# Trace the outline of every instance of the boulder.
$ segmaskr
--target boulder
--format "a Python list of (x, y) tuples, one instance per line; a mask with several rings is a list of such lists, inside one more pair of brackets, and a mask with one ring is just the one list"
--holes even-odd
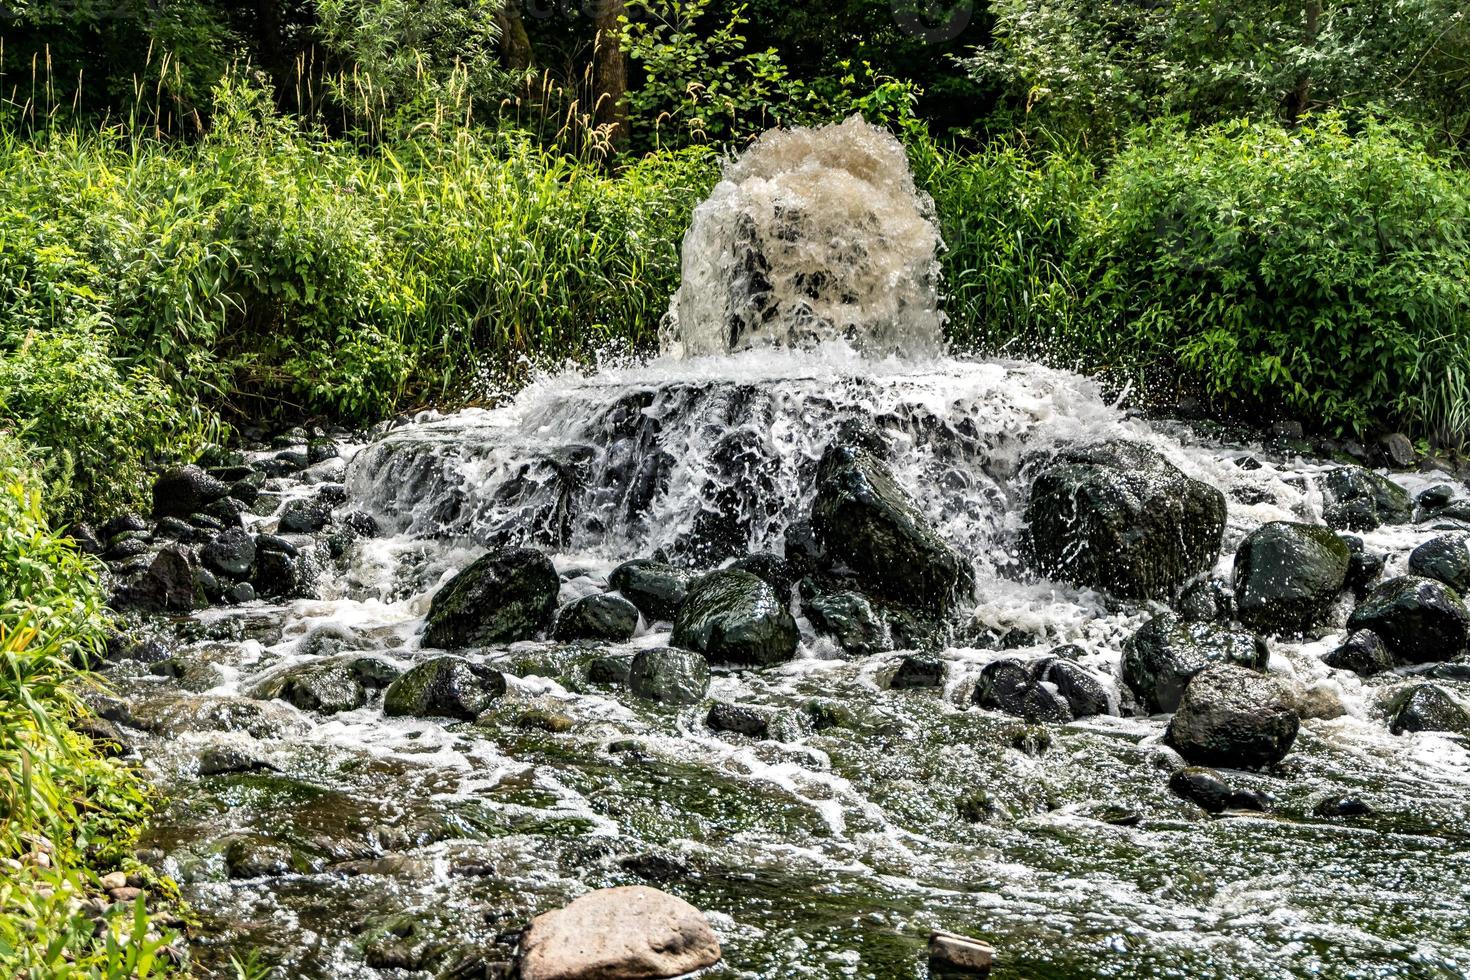
[(1221, 813), (1231, 805), (1232, 789), (1219, 773), (1212, 769), (1195, 766), (1178, 769), (1169, 778), (1169, 789), (1177, 795), (1194, 802), (1209, 813)]
[(889, 682), (890, 689), (896, 690), (942, 688), (946, 677), (946, 667), (944, 662), (936, 656), (921, 654), (907, 654), (901, 658)]
[(442, 656), (418, 664), (389, 685), (384, 696), (384, 712), (386, 716), (444, 717), (471, 721), (507, 690), (504, 675), (497, 670), (453, 656)]
[(1382, 583), (1355, 609), (1348, 621), (1348, 630), (1368, 629), (1377, 634), (1396, 658), (1415, 663), (1421, 663), (1451, 660), (1464, 653), (1470, 640), (1470, 614), (1459, 595), (1441, 582), (1415, 576), (1400, 576)]
[(702, 912), (682, 900), (646, 885), (601, 889), (578, 898), (565, 907), (535, 917), (520, 939), (518, 968), (520, 980), (651, 980), (675, 977), (713, 965), (721, 959), (720, 943)]
[(1322, 623), (1345, 584), (1351, 557), (1350, 547), (1327, 527), (1289, 522), (1270, 522), (1250, 533), (1242, 542), (1235, 556), (1235, 594), (1238, 617), (1248, 626), (1267, 631), (1304, 632)]
[(1053, 657), (1038, 662), (1033, 669), (1033, 673), (1038, 682), (1052, 687), (1067, 703), (1073, 717), (1080, 718), (1110, 713), (1110, 706), (1107, 688), (1098, 678), (1081, 666), (1068, 660)]
[(1219, 553), (1225, 524), (1226, 499), (1218, 489), (1189, 478), (1156, 452), (1140, 445), (1116, 441), (1064, 450), (1056, 454), (1034, 480), (1025, 514), (1034, 562), (1041, 573), (1084, 586), (1102, 589), (1124, 598), (1155, 598), (1169, 595), (1183, 583), (1211, 566)]
[(1345, 583), (1358, 599), (1363, 598), (1380, 579), (1386, 564), (1386, 556), (1381, 553), (1368, 553), (1362, 539), (1355, 535), (1341, 535), (1341, 540), (1349, 547), (1350, 557)]
[(713, 572), (697, 580), (690, 589), (674, 620), (671, 645), (703, 653), (711, 663), (739, 666), (764, 666), (791, 660), (795, 655), (799, 640), (798, 629), (790, 611), (768, 584), (750, 573), (728, 569)]
[(630, 639), (636, 631), (639, 620), (639, 611), (635, 605), (621, 596), (612, 594), (592, 594), (572, 601), (562, 608), (556, 619), (553, 636), (557, 641), (592, 640), (620, 642)]
[(609, 577), (609, 586), (631, 602), (651, 621), (671, 621), (685, 599), (692, 576), (686, 571), (669, 564), (645, 558), (631, 560), (618, 566)]
[(1470, 587), (1470, 539), (1460, 534), (1447, 534), (1430, 539), (1415, 547), (1409, 556), (1408, 567), (1411, 574), (1441, 582), (1463, 596)]
[(1408, 493), (1391, 480), (1362, 467), (1342, 466), (1317, 476), (1317, 484), (1323, 495), (1323, 517), (1328, 526), (1336, 529), (1354, 531), (1372, 530), (1384, 524), (1405, 524), (1412, 518), (1414, 504)]
[(1210, 622), (1230, 619), (1234, 616), (1235, 599), (1230, 589), (1221, 580), (1211, 578), (1198, 581), (1186, 587), (1175, 600), (1174, 608), (1184, 620), (1199, 622)]
[(883, 462), (863, 449), (839, 445), (828, 448), (818, 467), (811, 520), (814, 533), (827, 555), (853, 569), (866, 592), (941, 615), (958, 601), (970, 595), (973, 588), (973, 570), (969, 562), (946, 544)]
[(704, 698), (710, 688), (710, 672), (708, 663), (703, 655), (692, 651), (668, 648), (656, 648), (640, 651), (633, 659), (629, 670), (628, 685), (632, 692), (648, 700), (671, 705), (696, 704)]
[(367, 703), (369, 690), (385, 688), (401, 673), (388, 662), (373, 657), (345, 656), (294, 665), (260, 682), (251, 692), (252, 696), (268, 700), (278, 698), (300, 709), (328, 714), (357, 709)]
[(332, 515), (332, 505), (320, 497), (292, 499), (286, 504), (279, 520), (279, 529), (281, 533), (311, 534), (320, 531), (330, 522)]
[(282, 551), (262, 549), (257, 541), (257, 551), (251, 579), (255, 591), (262, 598), (292, 598), (300, 596), (311, 577), (305, 559)]
[(229, 488), (227, 484), (209, 475), (197, 465), (187, 465), (169, 470), (158, 477), (153, 485), (153, 515), (156, 519), (166, 517), (186, 518), (227, 495)]
[(1186, 686), (1195, 675), (1211, 664), (1226, 663), (1257, 670), (1265, 670), (1269, 654), (1265, 642), (1250, 632), (1214, 623), (1185, 622), (1173, 613), (1164, 613), (1148, 621), (1124, 644), (1121, 676), (1143, 709), (1150, 713), (1168, 712), (1177, 709)]
[(769, 553), (755, 553), (734, 560), (728, 567), (737, 570), (750, 572), (769, 584), (780, 597), (788, 597), (799, 576), (793, 566), (780, 556)]
[(1418, 684), (1399, 692), (1392, 700), (1388, 709), (1390, 730), (1395, 735), (1411, 732), (1444, 732), (1470, 736), (1470, 712), (1443, 689), (1433, 684)]
[(818, 632), (830, 636), (845, 653), (860, 656), (892, 649), (892, 644), (887, 626), (879, 613), (865, 596), (853, 591), (825, 592), (808, 589), (804, 584), (801, 608), (803, 614)]
[(513, 642), (532, 638), (550, 626), (561, 585), (550, 559), (536, 550), (516, 548), (489, 552), (464, 569), (434, 595), (427, 617), (426, 646), (450, 649)]
[(247, 577), (256, 558), (256, 548), (254, 540), (249, 533), (239, 528), (230, 528), (219, 533), (200, 550), (200, 557), (203, 565), (217, 574), (233, 578)]
[(972, 698), (973, 703), (983, 708), (1000, 711), (1035, 722), (1070, 722), (1073, 716), (1067, 701), (1056, 690), (1037, 681), (1034, 666), (1008, 658), (993, 661), (983, 667)]
[(184, 546), (171, 545), (161, 549), (143, 573), (120, 589), (114, 600), (115, 606), (151, 613), (187, 613), (206, 605), (199, 579), (199, 565), (193, 552)]
[(1219, 663), (1205, 667), (1191, 679), (1165, 734), (1165, 741), (1193, 764), (1241, 769), (1259, 768), (1279, 762), (1291, 750), (1301, 722), (1285, 691), (1275, 680), (1234, 665)]
[(706, 717), (706, 725), (713, 730), (745, 735), (753, 738), (762, 739), (768, 735), (771, 723), (771, 716), (767, 711), (753, 707), (716, 701), (711, 707)]
[(1360, 629), (1351, 633), (1342, 644), (1324, 656), (1323, 661), (1328, 667), (1351, 671), (1362, 676), (1370, 676), (1391, 669), (1395, 666), (1395, 660), (1381, 638), (1371, 630)]

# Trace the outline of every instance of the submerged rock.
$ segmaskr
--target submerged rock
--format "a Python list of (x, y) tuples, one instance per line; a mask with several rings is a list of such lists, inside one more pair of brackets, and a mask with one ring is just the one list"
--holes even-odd
[(1076, 447), (1057, 453), (1034, 480), (1025, 516), (1036, 566), (1042, 573), (1081, 585), (1102, 589), (1124, 598), (1154, 598), (1169, 595), (1191, 577), (1209, 568), (1219, 553), (1225, 524), (1226, 502), (1220, 490), (1187, 477), (1159, 454), (1141, 445), (1115, 441), (1090, 446)]
[(535, 917), (522, 936), (519, 949), (519, 975), (522, 980), (652, 980), (675, 977), (713, 965), (721, 959), (721, 945), (703, 913), (683, 900), (653, 888), (640, 885), (597, 890), (579, 898), (563, 908)]
[(701, 577), (691, 588), (674, 621), (671, 645), (704, 653), (711, 663), (739, 666), (765, 666), (790, 660), (796, 653), (799, 637), (794, 617), (769, 585), (749, 572), (720, 570)]
[(1351, 671), (1362, 676), (1370, 676), (1394, 668), (1395, 662), (1392, 654), (1379, 636), (1371, 630), (1360, 629), (1351, 633), (1343, 643), (1323, 657), (1323, 662), (1329, 667)]
[(1433, 684), (1418, 684), (1398, 693), (1391, 702), (1388, 709), (1390, 731), (1396, 735), (1408, 732), (1444, 732), (1470, 736), (1470, 712), (1443, 689)]
[(710, 684), (710, 670), (705, 657), (698, 652), (668, 648), (642, 650), (633, 658), (629, 671), (628, 686), (633, 693), (648, 700), (671, 705), (697, 704), (708, 692)]
[(1451, 660), (1464, 653), (1470, 640), (1470, 613), (1457, 593), (1441, 582), (1415, 576), (1401, 576), (1385, 582), (1373, 590), (1351, 615), (1347, 624), (1350, 630), (1368, 629), (1376, 633), (1395, 656), (1408, 662), (1419, 663)]
[(1349, 546), (1327, 527), (1289, 522), (1269, 522), (1247, 535), (1237, 551), (1235, 561), (1235, 591), (1238, 614), (1244, 624), (1262, 630), (1304, 632), (1323, 622), (1338, 594), (1343, 590), (1351, 558)]
[(863, 449), (847, 446), (831, 446), (823, 456), (817, 471), (817, 491), (811, 518), (814, 533), (827, 555), (853, 569), (866, 592), (936, 613), (944, 613), (973, 589), (973, 571), (969, 563), (940, 537), (906, 491), (898, 485), (886, 464)]
[(563, 607), (557, 617), (553, 634), (554, 639), (564, 642), (582, 639), (619, 642), (629, 640), (636, 631), (639, 620), (639, 611), (633, 603), (621, 596), (610, 594), (593, 594), (574, 600)]
[(1353, 531), (1372, 530), (1384, 524), (1408, 524), (1413, 512), (1413, 503), (1408, 493), (1391, 480), (1359, 466), (1342, 466), (1316, 477), (1324, 499), (1324, 519), (1331, 528)]
[(1462, 595), (1470, 588), (1470, 540), (1465, 535), (1451, 534), (1436, 537), (1422, 543), (1409, 554), (1408, 567), (1411, 574), (1439, 581)]
[(548, 627), (555, 611), (560, 583), (550, 559), (536, 550), (516, 548), (489, 552), (464, 569), (434, 595), (427, 619), (426, 646), (455, 649), (530, 639)]
[(1261, 671), (1265, 669), (1269, 656), (1265, 642), (1250, 632), (1212, 623), (1185, 622), (1173, 613), (1164, 613), (1148, 621), (1124, 645), (1121, 676), (1144, 710), (1150, 713), (1173, 711), (1178, 707), (1186, 686), (1195, 675), (1211, 664), (1226, 663)]
[(1166, 731), (1164, 740), (1192, 763), (1242, 769), (1258, 768), (1277, 763), (1291, 750), (1301, 721), (1282, 687), (1272, 679), (1230, 664), (1213, 664), (1196, 674), (1186, 689), (1177, 710)]
[(473, 720), (496, 699), (506, 692), (505, 676), (499, 671), (458, 657), (442, 656), (420, 663), (389, 685), (384, 696), (384, 713), (388, 716), (445, 717), (463, 720)]
[(651, 621), (671, 621), (685, 599), (692, 576), (689, 572), (666, 563), (640, 557), (621, 564), (609, 576), (609, 586), (628, 600)]

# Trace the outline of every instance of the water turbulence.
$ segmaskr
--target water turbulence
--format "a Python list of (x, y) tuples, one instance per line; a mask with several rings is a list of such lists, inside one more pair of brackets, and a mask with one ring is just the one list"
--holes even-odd
[[(959, 359), (942, 351), (934, 220), (893, 138), (855, 119), (834, 127), (768, 135), (737, 161), (693, 219), (662, 356), (646, 363), (543, 378), (499, 408), (419, 417), (268, 486), (246, 520), (263, 555), (296, 553), (290, 586), (273, 598), (197, 613), (175, 628), (164, 664), (118, 663), (126, 726), (173, 802), (146, 843), (210, 926), (202, 961), (253, 949), (283, 977), (480, 976), (512, 951), (518, 926), (594, 887), (647, 882), (682, 896), (710, 915), (726, 955), (711, 977), (921, 977), (929, 929), (984, 936), (999, 953), (998, 977), (1458, 977), (1470, 970), (1470, 765), (1455, 735), (1389, 732), (1381, 702), (1410, 681), (1403, 669), (1363, 678), (1322, 663), (1345, 634), (1343, 605), (1315, 639), (1269, 638), (1269, 670), (1304, 707), (1293, 753), (1268, 770), (1225, 773), (1243, 803), (1214, 816), (1168, 789), (1180, 758), (1163, 742), (1168, 716), (1142, 713), (1120, 676), (1124, 644), (1170, 597), (1132, 599), (1038, 575), (1027, 555), (1024, 517), (1038, 465), (1066, 447), (1128, 440), (1225, 497), (1223, 546), (1202, 571), (1229, 582), (1236, 545), (1267, 521), (1321, 521), (1325, 465), (1125, 416), (1086, 379), (1033, 364)], [(754, 553), (785, 555), (800, 642), (794, 658), (762, 669), (716, 667), (707, 698), (660, 704), (610, 680), (634, 653), (670, 644), (668, 617), (644, 612), (630, 640), (484, 642), (453, 653), (504, 674), (506, 690), (460, 720), (384, 713), (386, 679), (434, 656), (424, 629), (434, 594), (486, 550), (519, 546), (552, 556), (562, 605), (605, 591), (620, 562), (653, 557), (692, 577)], [(915, 610), (874, 595), (875, 630), (839, 620), (868, 601), (810, 564), (810, 523), (834, 444), (881, 463), (937, 537), (967, 564), (956, 603)], [(1101, 690), (1098, 713), (1050, 721), (979, 707), (972, 696), (987, 666), (1007, 659), (1035, 667), (1065, 659)], [(1408, 547), (1433, 535), (1426, 525), (1385, 525), (1358, 532), (1367, 553), (1388, 552), (1387, 576), (1403, 573)], [(335, 510), (322, 531), (304, 531), (286, 516), (325, 498)], [(1442, 671), (1433, 682), (1463, 698), (1466, 672)], [(1371, 805), (1347, 818), (1327, 805), (1351, 796)], [(1063, 671), (1032, 689), (1055, 700)]]

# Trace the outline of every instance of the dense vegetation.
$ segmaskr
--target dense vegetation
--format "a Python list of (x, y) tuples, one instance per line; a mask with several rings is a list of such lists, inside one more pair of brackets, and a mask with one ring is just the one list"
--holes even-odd
[[(0, 751), (6, 754), (0, 857), (11, 863), (49, 839), (55, 868), (10, 864), (0, 890), (0, 963), (43, 976), (129, 955), (153, 956), (158, 943), (99, 941), (61, 896), (119, 860), (143, 807), (136, 781), (73, 734), (79, 661), (95, 651), (105, 625), (96, 573), (51, 528), (140, 508), (149, 468), (229, 438), (231, 427), (322, 417), (362, 424), (413, 406), (491, 398), (536, 365), (651, 348), (678, 274), (678, 245), (691, 210), (718, 177), (720, 157), (774, 124), (819, 124), (857, 111), (898, 131), (944, 225), (947, 307), (956, 348), (1039, 357), (1137, 383), (1162, 399), (1190, 391), (1223, 410), (1265, 421), (1285, 414), (1323, 431), (1364, 435), (1391, 428), (1458, 450), (1470, 417), (1470, 14), (1458, 0), (1106, 3), (1007, 0), (934, 6), (841, 0), (815, 8), (756, 0), (603, 0), (580, 7), (465, 0), (316, 0), (230, 5), (204, 0), (86, 4), (29, 0), (0, 11), (0, 567), (5, 678), (0, 679)], [(103, 937), (147, 928), (116, 921)]]

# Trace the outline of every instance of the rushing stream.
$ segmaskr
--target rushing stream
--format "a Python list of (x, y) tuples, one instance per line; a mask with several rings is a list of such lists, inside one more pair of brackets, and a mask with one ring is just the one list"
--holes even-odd
[[(204, 924), (196, 955), (207, 970), (252, 950), (284, 978), (479, 976), (513, 949), (514, 929), (590, 888), (647, 881), (707, 912), (726, 952), (718, 977), (922, 977), (928, 929), (983, 936), (997, 948), (997, 977), (1463, 977), (1470, 973), (1470, 759), (1457, 737), (1429, 732), (1390, 735), (1380, 703), (1404, 672), (1361, 678), (1320, 661), (1342, 638), (1347, 606), (1320, 639), (1270, 641), (1270, 670), (1313, 706), (1286, 761), (1265, 773), (1229, 773), (1233, 785), (1270, 794), (1269, 811), (1210, 815), (1167, 788), (1179, 758), (1160, 741), (1167, 717), (1125, 717), (1119, 650), (1158, 604), (1124, 602), (1027, 573), (1020, 549), (1027, 462), (1061, 446), (1121, 437), (1144, 443), (1230, 500), (1218, 575), (1228, 583), (1236, 544), (1267, 520), (1321, 520), (1316, 461), (1130, 418), (1082, 377), (1032, 364), (956, 359), (939, 352), (931, 223), (888, 138), (852, 123), (750, 153), (695, 218), (666, 355), (650, 362), (542, 378), (502, 407), (413, 419), (269, 486), (245, 521), (253, 532), (273, 532), (290, 503), (344, 483), (337, 514), (370, 513), (377, 536), (284, 535), (317, 569), (306, 598), (262, 600), (198, 612), (164, 631), (168, 668), (122, 659), (110, 670), (131, 739), (170, 802), (154, 823), (146, 853), (176, 877)], [(603, 590), (619, 562), (656, 553), (693, 568), (784, 547), (783, 532), (811, 509), (816, 461), (836, 437), (879, 440), (896, 476), (945, 540), (975, 563), (976, 596), (954, 615), (941, 687), (889, 689), (901, 651), (848, 656), (804, 618), (797, 660), (761, 670), (717, 670), (705, 703), (669, 709), (588, 677), (593, 657), (668, 644), (669, 624), (645, 621), (626, 645), (527, 641), (465, 654), (505, 671), (509, 690), (475, 722), (384, 717), (379, 700), (328, 715), (267, 698), (271, 678), (318, 657), (363, 650), (398, 668), (423, 658), (423, 625), (432, 595), (487, 547), (524, 543), (552, 554), (564, 601)], [(970, 704), (978, 670), (996, 657), (1036, 657), (1061, 644), (1077, 644), (1080, 663), (1107, 684), (1114, 713), (1042, 726)], [(705, 720), (713, 701), (765, 708), (765, 737), (712, 730)], [(1398, 575), (1410, 547), (1434, 533), (1412, 524), (1361, 533)], [(1346, 795), (1368, 801), (1371, 814), (1321, 817), (1319, 804)], [(773, 243), (817, 243), (783, 259)], [(1462, 696), (1470, 686), (1452, 678), (1436, 682)], [(1414, 492), (1438, 481), (1399, 477)]]

